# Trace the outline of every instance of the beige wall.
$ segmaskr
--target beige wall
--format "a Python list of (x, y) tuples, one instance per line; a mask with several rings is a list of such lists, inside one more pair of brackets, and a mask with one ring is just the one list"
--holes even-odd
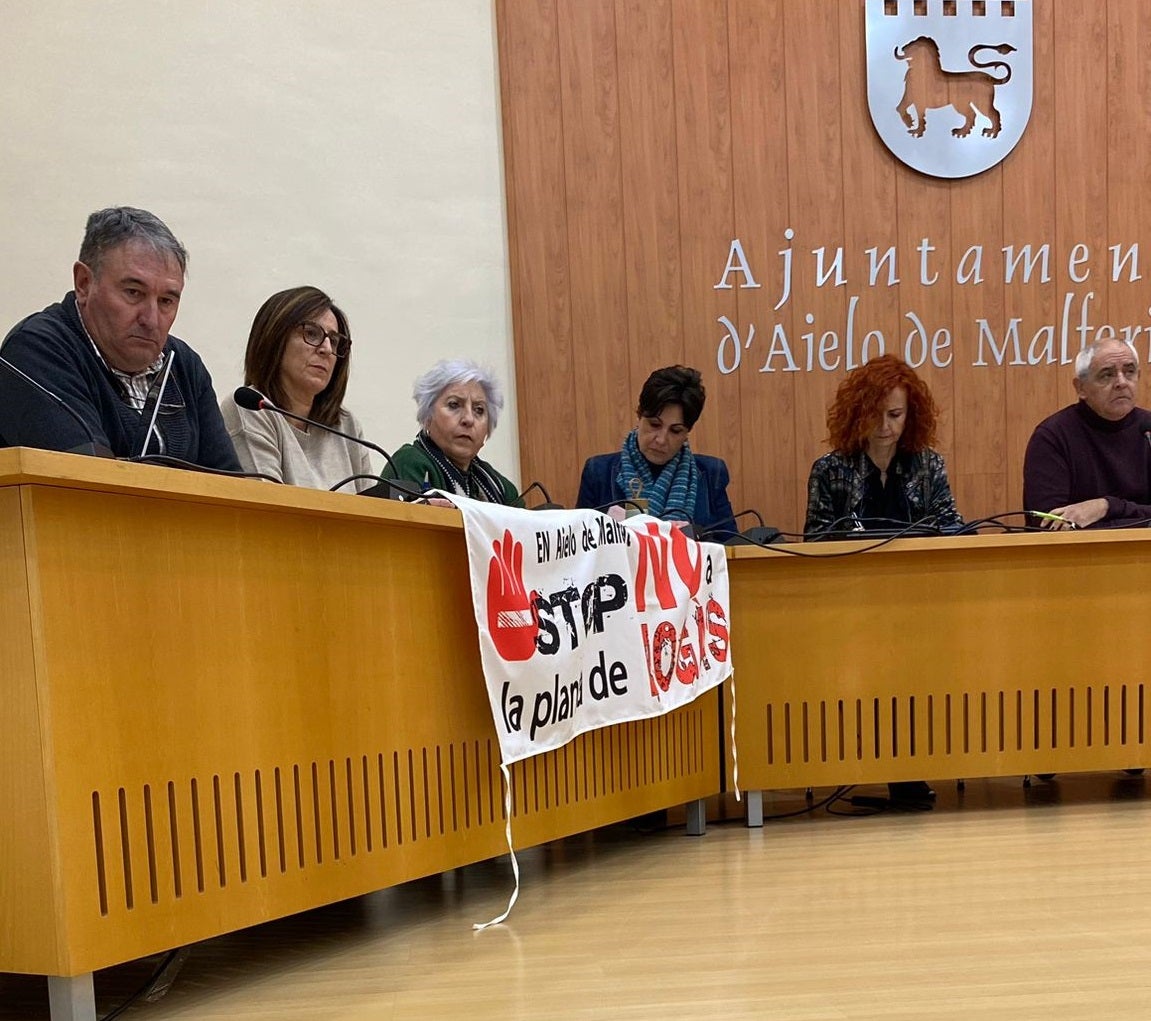
[(140, 205), (161, 215), (191, 251), (190, 272), (176, 331), (202, 353), (221, 395), (240, 383), (243, 348), (254, 311), (270, 292), (305, 282), (322, 286), (347, 311), (356, 345), (348, 404), (361, 416), (367, 436), (391, 449), (415, 434), (410, 381), (438, 357), (468, 355), (494, 367), (510, 391), (504, 420), (484, 454), (515, 478), (518, 466), (493, 18), (490, 0), (345, 0), (337, 4), (271, 2), (70, 2), (6, 3), (0, 43), (0, 116), (5, 127), (0, 182), (5, 272), (0, 277), (0, 329), (63, 296), (89, 211), (110, 204)]

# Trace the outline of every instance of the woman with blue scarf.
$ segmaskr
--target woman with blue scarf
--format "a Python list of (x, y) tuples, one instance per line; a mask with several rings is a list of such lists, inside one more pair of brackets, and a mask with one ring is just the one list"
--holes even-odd
[(658, 369), (647, 378), (639, 396), (636, 427), (624, 440), (621, 451), (591, 457), (584, 465), (576, 506), (603, 510), (611, 505), (631, 502), (644, 507), (651, 516), (693, 524), (698, 536), (713, 530), (719, 540), (736, 531), (726, 488), (729, 481), (728, 466), (720, 459), (693, 453), (687, 439), (702, 411), (706, 395), (698, 370), (678, 365)]

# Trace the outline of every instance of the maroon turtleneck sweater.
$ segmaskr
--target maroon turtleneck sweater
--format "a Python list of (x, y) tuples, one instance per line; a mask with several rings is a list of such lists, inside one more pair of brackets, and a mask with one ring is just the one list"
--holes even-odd
[(1119, 421), (1109, 421), (1095, 414), (1082, 400), (1052, 415), (1037, 426), (1027, 446), (1024, 463), (1024, 505), (1027, 510), (1043, 511), (1100, 497), (1107, 498), (1108, 512), (1094, 527), (1120, 527), (1126, 525), (1144, 525), (1151, 520), (1151, 412), (1137, 407)]

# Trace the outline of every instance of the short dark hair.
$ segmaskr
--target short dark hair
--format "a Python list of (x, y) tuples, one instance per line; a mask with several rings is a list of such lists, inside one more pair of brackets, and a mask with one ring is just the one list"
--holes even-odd
[[(304, 322), (312, 320), (330, 310), (336, 318), (338, 331), (350, 338), (349, 326), (345, 315), (323, 291), (313, 286), (300, 286), (278, 292), (267, 299), (256, 313), (249, 335), (244, 362), (245, 384), (261, 391), (277, 405), (285, 406), (287, 398), (279, 383), (279, 372), (285, 350), (294, 330)], [(345, 357), (336, 359), (328, 384), (314, 399), (308, 416), (328, 426), (337, 426), (347, 386), (351, 352)]]
[(98, 276), (101, 261), (107, 251), (130, 241), (139, 241), (149, 246), (158, 254), (166, 254), (176, 259), (182, 272), (186, 272), (188, 257), (186, 249), (160, 219), (146, 210), (125, 206), (104, 208), (89, 215), (78, 259)]
[(655, 370), (647, 379), (640, 393), (636, 415), (643, 418), (658, 417), (666, 406), (675, 404), (681, 407), (685, 426), (690, 432), (702, 412), (707, 397), (699, 370), (681, 365), (675, 365)]

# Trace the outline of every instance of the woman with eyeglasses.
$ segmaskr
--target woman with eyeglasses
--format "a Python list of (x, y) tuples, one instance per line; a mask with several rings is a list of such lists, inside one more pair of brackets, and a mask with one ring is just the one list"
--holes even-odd
[[(348, 379), (351, 344), (346, 316), (323, 291), (310, 285), (277, 292), (265, 301), (253, 320), (245, 355), (244, 382), (284, 410), (359, 437), (363, 434), (359, 422), (343, 404)], [(271, 476), (284, 483), (327, 490), (356, 475), (374, 476), (367, 447), (270, 411), (250, 411), (237, 406), (231, 394), (221, 402), (222, 414), (243, 469)], [(362, 490), (374, 485), (373, 477), (347, 482), (346, 491)]]

